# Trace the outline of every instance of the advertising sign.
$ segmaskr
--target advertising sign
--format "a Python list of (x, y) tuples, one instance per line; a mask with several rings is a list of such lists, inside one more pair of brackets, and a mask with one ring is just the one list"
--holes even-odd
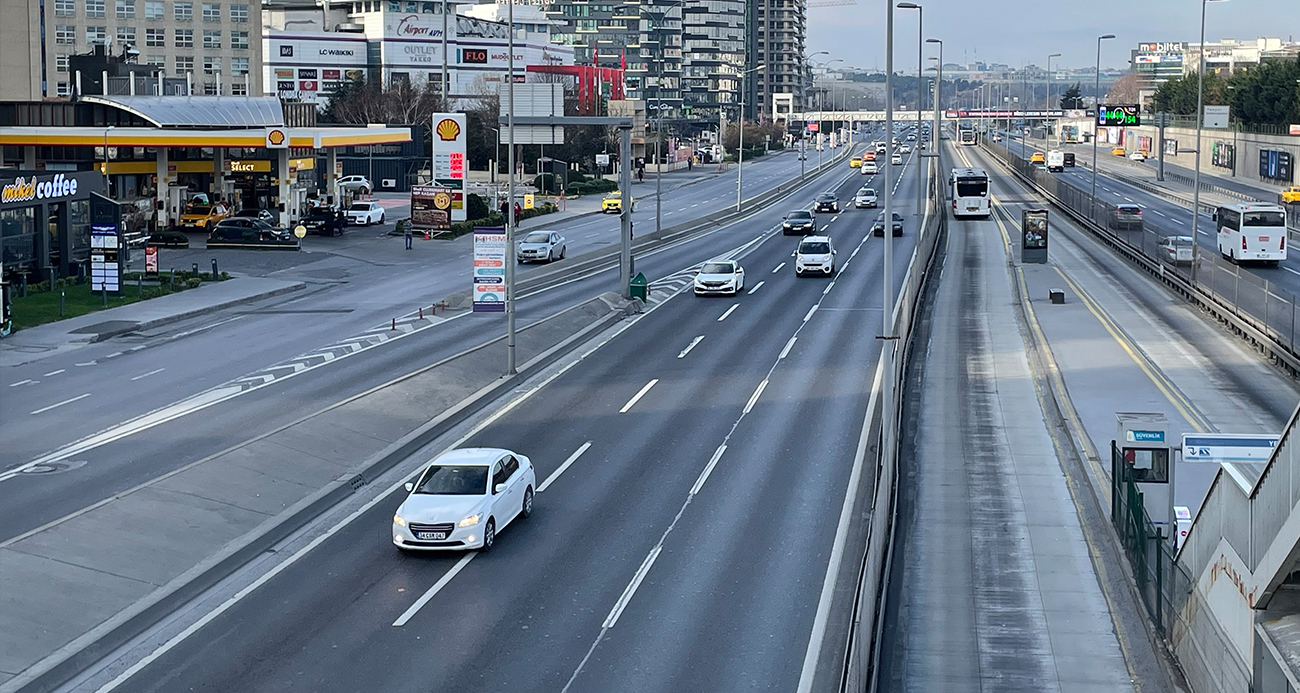
[(1300, 135), (1300, 124), (1289, 124), (1289, 135)]
[(1101, 126), (1141, 126), (1139, 107), (1136, 105), (1103, 105), (1098, 114), (1097, 124)]
[(416, 185), (411, 187), (411, 223), (413, 229), (428, 230), (445, 230), (451, 227), (452, 202), (452, 195), (455, 191), (450, 188), (428, 185)]
[(1260, 149), (1259, 177), (1286, 182), (1290, 182), (1292, 178), (1292, 157), (1289, 152), (1281, 150), (1272, 150)]
[(1163, 146), (1163, 150), (1166, 155), (1172, 156), (1177, 154), (1178, 148), (1178, 141), (1175, 139), (1165, 138)]
[(474, 233), (473, 278), (473, 312), (505, 312), (506, 292), (505, 276), (507, 255), (505, 227), (477, 228)]
[(145, 272), (146, 276), (157, 276), (159, 272), (159, 267), (158, 246), (149, 245), (145, 247)]
[(91, 285), (93, 291), (120, 291), (121, 263), (124, 259), (120, 254), (123, 249), (120, 223), (121, 219), (120, 206), (112, 200), (97, 193), (92, 193), (90, 203), (90, 233)]
[(1204, 112), (1203, 125), (1205, 128), (1226, 129), (1229, 125), (1230, 106), (1208, 105), (1204, 105)]
[(1029, 263), (1046, 263), (1048, 259), (1048, 210), (1026, 210), (1022, 212), (1022, 262)]
[(442, 189), (449, 198), (446, 209), (450, 211), (450, 222), (467, 221), (467, 211), (465, 201), (467, 126), (465, 113), (435, 113), (432, 117), (433, 134), (432, 141), (432, 169), (433, 185)]
[(1224, 142), (1214, 142), (1212, 145), (1212, 156), (1211, 161), (1213, 166), (1228, 169), (1235, 169), (1235, 146)]

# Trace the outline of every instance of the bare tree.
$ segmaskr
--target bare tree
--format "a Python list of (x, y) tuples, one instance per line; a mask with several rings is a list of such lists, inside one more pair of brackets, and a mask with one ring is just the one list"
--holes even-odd
[(1110, 104), (1137, 104), (1139, 100), (1139, 84), (1136, 76), (1130, 73), (1118, 78), (1111, 86), (1106, 97), (1106, 102)]

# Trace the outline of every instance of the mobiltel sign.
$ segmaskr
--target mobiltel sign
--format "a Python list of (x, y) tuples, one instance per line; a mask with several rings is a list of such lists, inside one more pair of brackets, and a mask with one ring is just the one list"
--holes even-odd
[(0, 204), (12, 204), (44, 200), (51, 200), (75, 196), (78, 189), (78, 182), (75, 178), (67, 177), (61, 173), (43, 180), (35, 176), (29, 177), (18, 177), (12, 183), (4, 185), (0, 192)]

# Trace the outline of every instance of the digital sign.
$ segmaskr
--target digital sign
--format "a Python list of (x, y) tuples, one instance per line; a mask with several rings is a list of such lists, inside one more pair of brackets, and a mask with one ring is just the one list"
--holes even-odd
[(466, 64), (487, 64), (488, 60), (488, 51), (485, 49), (462, 49), (461, 63)]
[(1100, 109), (1097, 122), (1098, 126), (1140, 126), (1141, 122), (1138, 105), (1123, 105), (1119, 106), (1109, 105), (1103, 105)]

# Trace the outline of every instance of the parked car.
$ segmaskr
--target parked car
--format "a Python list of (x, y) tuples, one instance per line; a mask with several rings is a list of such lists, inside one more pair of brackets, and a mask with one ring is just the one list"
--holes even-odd
[(166, 248), (190, 248), (190, 243), (188, 235), (182, 232), (175, 230), (159, 230), (150, 234), (146, 240), (145, 245)]
[(383, 223), (385, 218), (384, 209), (379, 203), (373, 202), (353, 202), (346, 212), (349, 223), (368, 226), (375, 223)]
[(711, 260), (704, 264), (694, 278), (693, 287), (695, 295), (717, 294), (736, 295), (744, 289), (744, 270), (736, 260)]
[(875, 208), (878, 203), (876, 191), (872, 188), (868, 187), (864, 187), (858, 190), (854, 198), (854, 204), (855, 208)]
[(210, 229), (230, 214), (230, 208), (221, 202), (208, 205), (206, 196), (200, 198), (196, 197), (187, 204), (179, 220), (179, 226), (183, 228), (198, 229)]
[(525, 456), (508, 450), (495, 448), (471, 448), (448, 451), (435, 458), (416, 480), (404, 485), (409, 494), (397, 509), (392, 520), (393, 544), (402, 551), (421, 550), (427, 551), (472, 549), (487, 550), (493, 546), (498, 532), (515, 520), (528, 518), (532, 512), (536, 478), (532, 462)]
[(835, 252), (831, 238), (827, 236), (811, 236), (801, 241), (795, 253), (795, 273), (798, 278), (810, 273), (819, 273), (829, 277), (835, 273)]
[(827, 191), (818, 195), (814, 202), (813, 209), (814, 212), (839, 212), (838, 199), (834, 192)]
[(1164, 238), (1159, 245), (1160, 258), (1171, 264), (1192, 264), (1195, 256), (1193, 239), (1189, 236), (1169, 236)]
[(225, 219), (210, 230), (207, 242), (207, 248), (295, 249), (300, 247), (298, 240), (288, 230), (274, 227), (262, 221), (249, 218)]
[(782, 229), (783, 235), (810, 235), (814, 233), (816, 229), (814, 216), (809, 210), (803, 209), (791, 211), (784, 219), (782, 225)]
[(274, 225), (278, 218), (271, 211), (263, 209), (248, 209), (246, 208), (233, 213), (229, 216), (233, 218), (254, 218), (268, 223)]
[(337, 184), (340, 190), (353, 192), (355, 194), (368, 194), (374, 189), (371, 183), (364, 175), (349, 175), (339, 178)]
[(516, 259), (518, 263), (531, 262), (551, 262), (558, 259), (563, 259), (567, 250), (567, 240), (557, 232), (537, 231), (529, 233), (517, 244)]
[[(903, 235), (903, 218), (896, 212), (892, 214), (892, 235), (896, 237)], [(876, 236), (884, 237), (884, 211), (882, 210), (877, 216), (872, 227), (872, 233)]]
[(1118, 204), (1108, 219), (1108, 225), (1110, 229), (1125, 231), (1142, 231), (1143, 227), (1142, 211), (1140, 206), (1135, 204)]
[(341, 218), (338, 212), (331, 207), (325, 206), (311, 208), (300, 221), (309, 233), (325, 236), (341, 235), (345, 232), (347, 219), (346, 217)]

